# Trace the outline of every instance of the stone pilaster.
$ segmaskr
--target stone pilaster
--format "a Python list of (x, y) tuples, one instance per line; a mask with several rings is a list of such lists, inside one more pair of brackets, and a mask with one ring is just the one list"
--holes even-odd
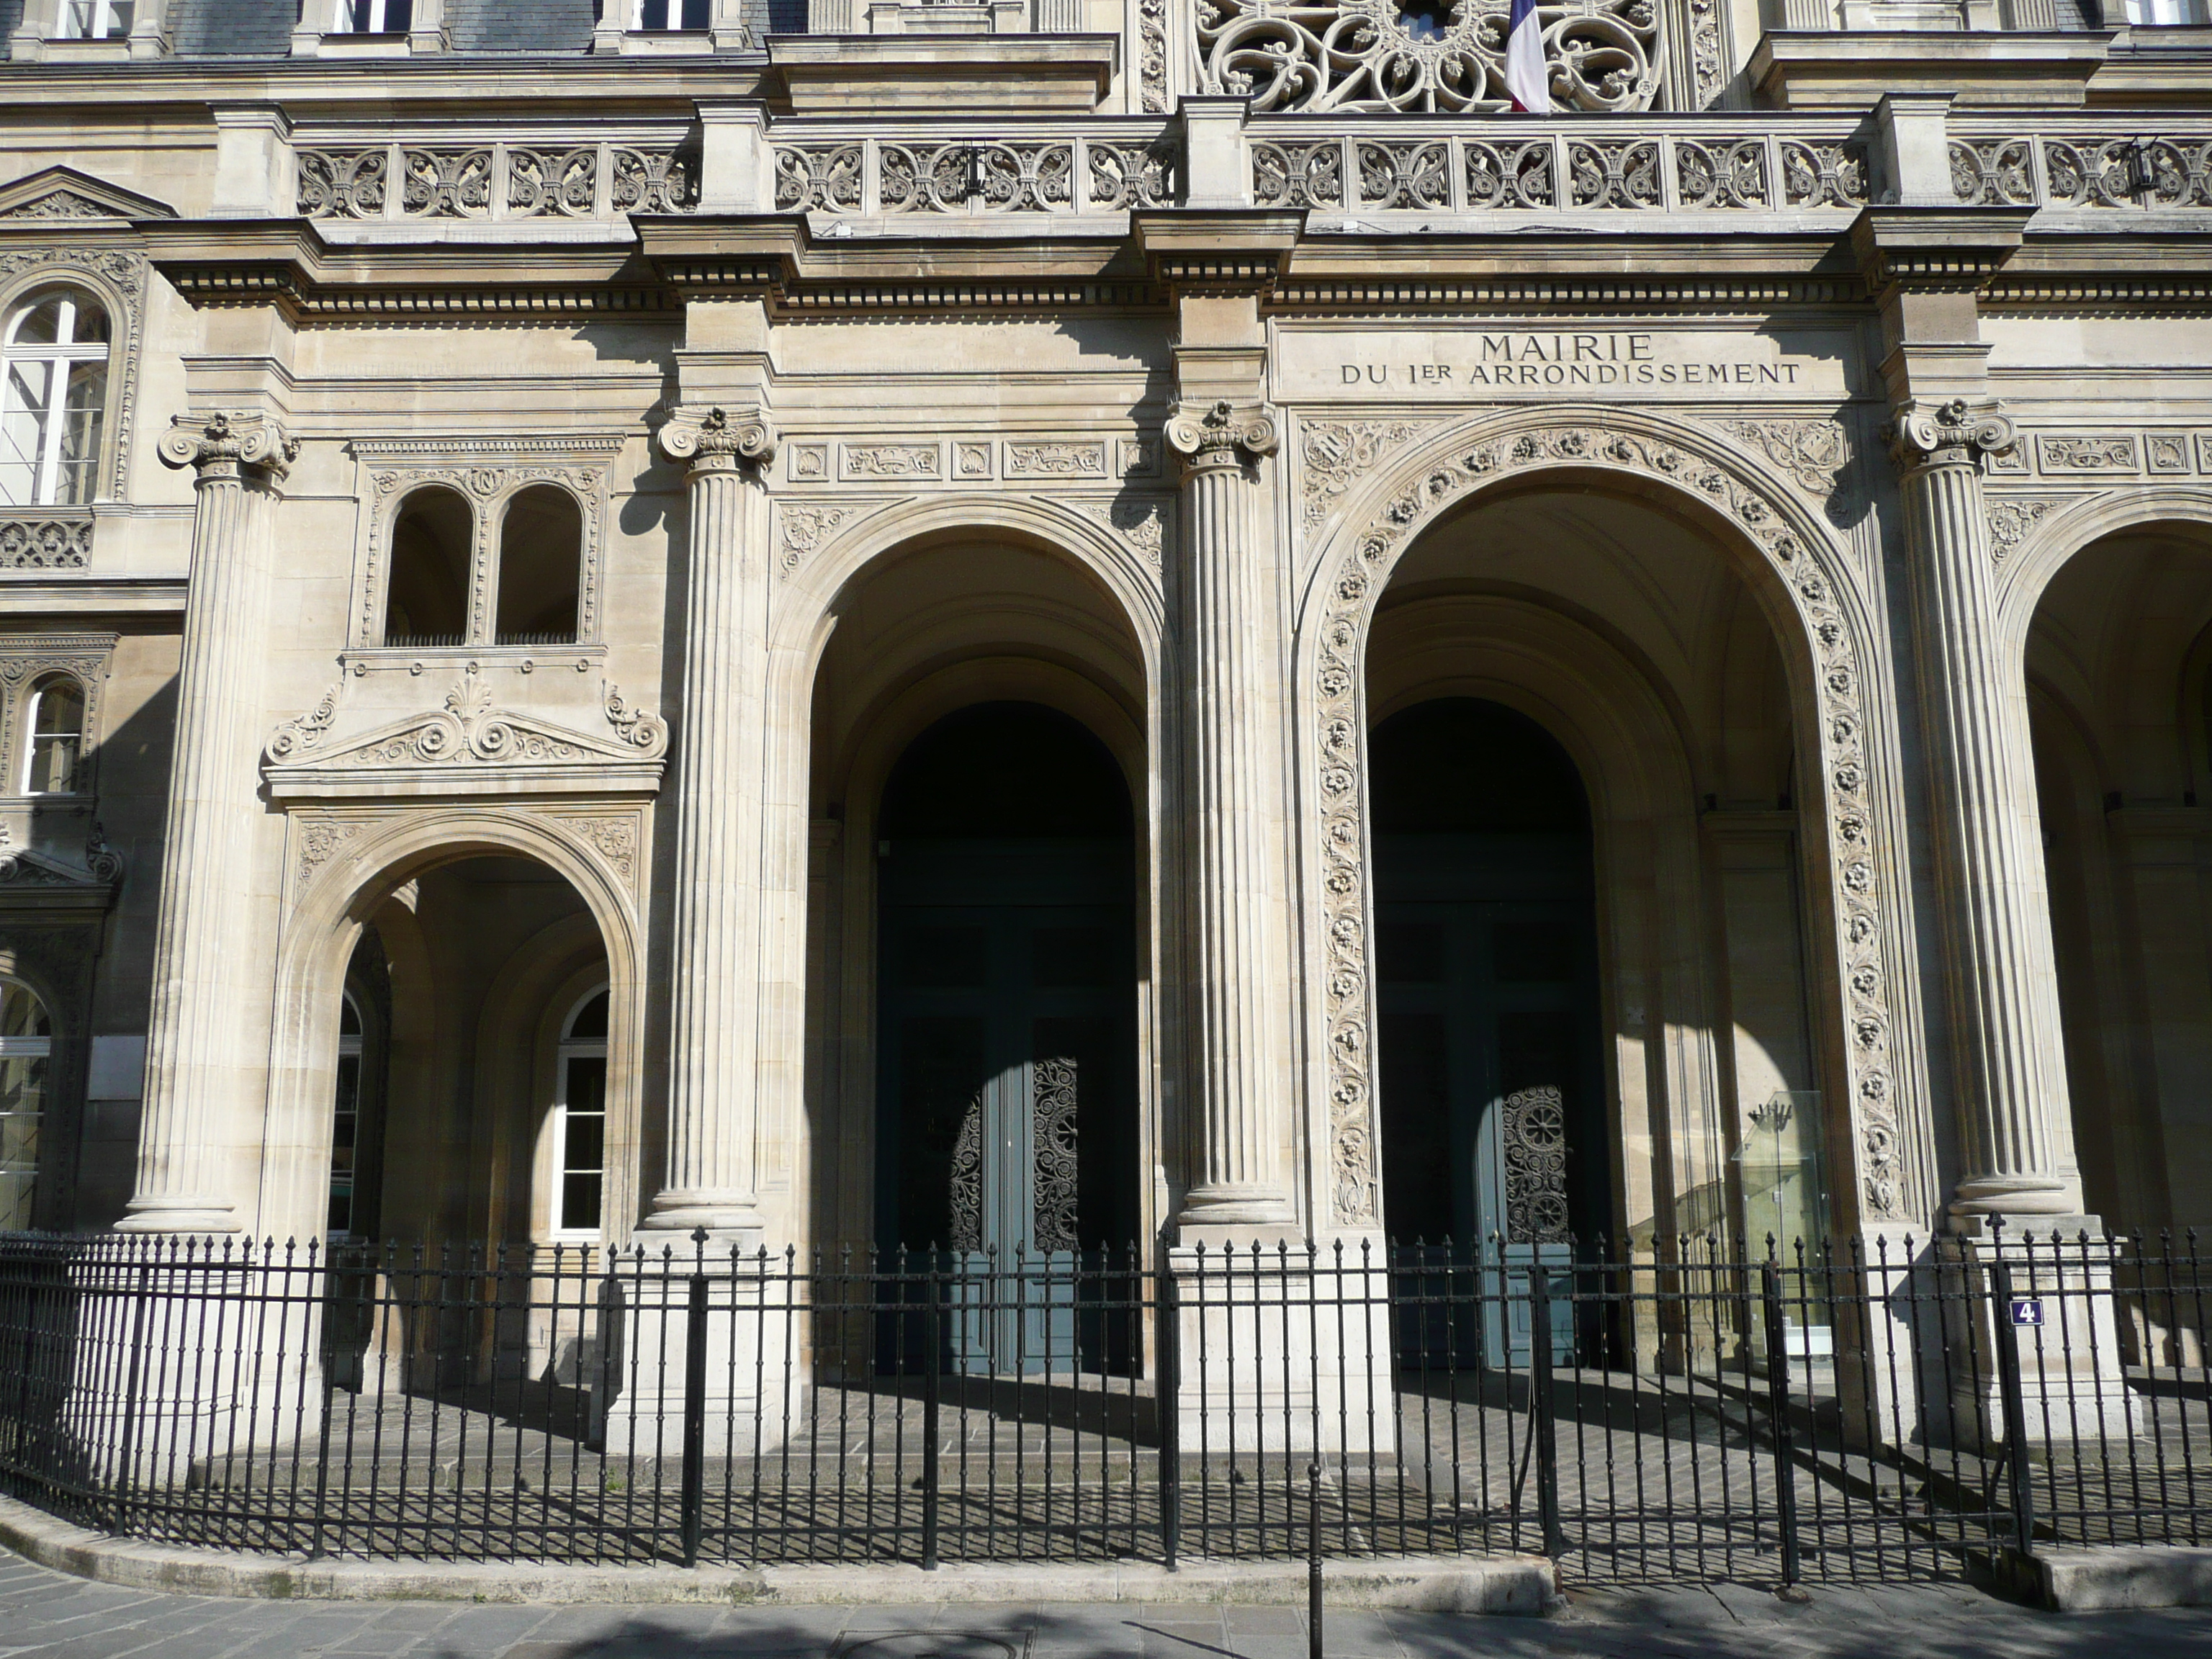
[(1276, 449), (1279, 424), (1271, 409), (1222, 403), (1177, 410), (1166, 426), (1167, 442), (1183, 459), (1182, 629), (1187, 678), (1183, 702), (1192, 1031), (1191, 1110), (1203, 1140), (1182, 1221), (1187, 1227), (1282, 1228), (1294, 1222), (1283, 1168), (1287, 1104), (1279, 1090), (1290, 977), (1277, 891), (1283, 775), (1273, 668), (1266, 653), (1279, 638), (1278, 574), (1258, 462)]
[(260, 661), (268, 630), (271, 503), (298, 447), (275, 422), (261, 416), (178, 416), (158, 446), (165, 464), (196, 470), (196, 514), (154, 952), (153, 988), (136, 1189), (118, 1226), (127, 1231), (200, 1233), (234, 1231), (238, 1223), (221, 1161), (240, 1138), (222, 1119), (247, 1107), (236, 1089), (246, 995), (230, 972), (251, 927), (250, 844), (258, 805)]
[(1907, 403), (1897, 413), (1893, 448), (1902, 473), (1906, 538), (1923, 665), (1922, 699), (1932, 787), (1938, 896), (1958, 1095), (1961, 1170), (1953, 1214), (2063, 1214), (2075, 1208), (2060, 1171), (2058, 1126), (2068, 1109), (2046, 886), (2039, 842), (2025, 693), (2003, 657), (1996, 627), (1996, 585), (1981, 470), (1986, 456), (2012, 445), (2014, 428), (1992, 405), (1957, 398), (1936, 406)]
[(768, 505), (759, 471), (776, 451), (775, 431), (758, 411), (681, 410), (659, 433), (663, 453), (688, 467), (690, 538), (684, 684), (676, 775), (677, 872), (672, 950), (666, 1180), (642, 1225), (759, 1240), (757, 1057), (762, 973), (761, 868), (769, 551)]

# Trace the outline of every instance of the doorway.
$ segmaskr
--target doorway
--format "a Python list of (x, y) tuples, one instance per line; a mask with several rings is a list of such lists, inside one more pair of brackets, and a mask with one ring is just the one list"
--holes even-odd
[[(1103, 1351), (1103, 1323), (1081, 1317), (1082, 1291), (1135, 1237), (1137, 1086), (1134, 850), (1129, 793), (1112, 755), (1080, 723), (1039, 704), (977, 704), (943, 719), (914, 741), (890, 775), (878, 821), (878, 1238), (903, 1276), (917, 1268), (945, 1276), (955, 1300), (939, 1333), (939, 1359), (961, 1371), (1005, 1373), (1116, 1368), (1127, 1356)], [(921, 1339), (910, 1330), (896, 1343), (903, 1352)]]
[[(1471, 1273), (1518, 1296), (1532, 1264), (1562, 1269), (1602, 1227), (1606, 1214), (1592, 849), (1589, 803), (1572, 760), (1537, 723), (1498, 703), (1459, 696), (1425, 702), (1392, 716), (1375, 732), (1372, 808), (1376, 834), (1379, 1061), (1386, 1218), (1410, 1278), (1401, 1287), (1401, 1348), (1480, 1343), (1492, 1363), (1525, 1363), (1531, 1346), (1524, 1300), (1485, 1330), (1435, 1328), (1419, 1313), (1431, 1275)], [(1572, 1352), (1572, 1322), (1563, 1277), (1553, 1279), (1563, 1296), (1553, 1314), (1557, 1358)]]

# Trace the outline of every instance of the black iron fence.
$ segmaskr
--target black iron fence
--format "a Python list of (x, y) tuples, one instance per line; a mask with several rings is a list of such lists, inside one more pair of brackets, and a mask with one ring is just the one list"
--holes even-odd
[(1991, 1553), (2069, 1543), (2201, 1543), (2212, 1534), (2212, 1407), (2204, 1346), (2206, 1282), (2193, 1242), (2018, 1237), (1746, 1254), (1710, 1239), (1625, 1261), (1568, 1245), (1274, 1247), (1165, 1252), (746, 1254), (708, 1248), (296, 1248), (122, 1238), (0, 1238), (0, 1488), (90, 1528), (184, 1544), (304, 1554), (634, 1562), (1139, 1559), (1540, 1552), (1586, 1578), (1919, 1577), (1960, 1572)]

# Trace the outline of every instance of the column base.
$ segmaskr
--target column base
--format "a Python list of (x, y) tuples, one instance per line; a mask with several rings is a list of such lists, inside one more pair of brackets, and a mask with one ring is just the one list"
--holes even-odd
[(1287, 1255), (1272, 1247), (1259, 1252), (1177, 1247), (1167, 1257), (1176, 1289), (1174, 1429), (1179, 1449), (1233, 1467), (1246, 1455), (1318, 1452), (1395, 1455), (1397, 1442), (1387, 1264), (1348, 1253), (1341, 1267), (1332, 1253), (1312, 1255), (1303, 1243)]
[(731, 1246), (757, 1253), (762, 1243), (766, 1224), (752, 1196), (744, 1194), (693, 1189), (669, 1189), (658, 1194), (637, 1230), (637, 1241), (654, 1255), (664, 1243), (673, 1245), (676, 1240), (692, 1241), (697, 1234), (705, 1233), (709, 1259), (726, 1259)]
[(2016, 1218), (2022, 1225), (2032, 1217), (2035, 1225), (2046, 1230), (2063, 1218), (2078, 1220), (2076, 1194), (2069, 1192), (2064, 1183), (2048, 1176), (1990, 1175), (1969, 1177), (1960, 1182), (1948, 1212), (1961, 1223), (1975, 1218)]
[(232, 1206), (207, 1197), (191, 1195), (161, 1199), (132, 1198), (123, 1216), (113, 1224), (112, 1231), (129, 1234), (210, 1235), (236, 1235), (241, 1228)]
[(752, 1249), (708, 1254), (704, 1273), (695, 1272), (698, 1259), (682, 1250), (671, 1260), (647, 1259), (611, 1276), (600, 1317), (605, 1359), (594, 1400), (594, 1426), (606, 1457), (673, 1465), (684, 1455), (695, 1280), (704, 1280), (703, 1383), (699, 1401), (705, 1455), (714, 1460), (754, 1455), (779, 1448), (805, 1419), (811, 1380), (805, 1352), (805, 1308), (779, 1261), (763, 1271), (757, 1237)]
[(1227, 1242), (1303, 1244), (1303, 1237), (1295, 1208), (1280, 1188), (1256, 1184), (1212, 1183), (1191, 1189), (1177, 1219), (1178, 1234), (1184, 1243), (1194, 1245), (1202, 1241), (1213, 1247)]

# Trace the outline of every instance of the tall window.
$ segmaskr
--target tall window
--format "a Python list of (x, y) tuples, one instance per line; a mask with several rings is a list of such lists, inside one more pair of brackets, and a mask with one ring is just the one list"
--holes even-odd
[(603, 989), (586, 998), (570, 1016), (559, 1046), (553, 1130), (556, 1164), (552, 1224), (556, 1234), (598, 1237), (602, 1227), (605, 1164), (605, 1110), (609, 991)]
[(332, 1242), (350, 1241), (354, 1236), (362, 1074), (363, 1030), (359, 1008), (349, 993), (343, 1000), (333, 1109), (333, 1130), (327, 1231)]
[(126, 38), (131, 29), (135, 10), (134, 0), (64, 0), (62, 16), (62, 38), (77, 40), (111, 40)]
[(710, 26), (711, 0), (633, 0), (633, 28), (642, 31), (703, 30)]
[(2126, 9), (2129, 21), (2134, 24), (2146, 26), (2202, 26), (2212, 16), (2205, 0), (2128, 0)]
[(94, 498), (106, 388), (110, 334), (107, 313), (95, 301), (80, 290), (63, 289), (33, 294), (8, 318), (4, 338), (6, 375), (3, 404), (0, 404), (0, 503), (13, 506), (78, 504)]
[(0, 1231), (26, 1230), (33, 1225), (41, 1126), (48, 1093), (52, 1032), (46, 1009), (30, 988), (15, 981), (0, 981)]
[(433, 486), (416, 490), (404, 500), (392, 527), (391, 569), (383, 642), (393, 646), (444, 647), (462, 645), (467, 638), (473, 514), (466, 500), (453, 490)]
[(574, 497), (552, 485), (536, 485), (520, 492), (508, 505), (501, 526), (495, 642), (502, 645), (573, 644), (577, 638), (583, 531), (582, 515)]
[(412, 0), (338, 0), (338, 32), (358, 33), (404, 33), (411, 26)]
[(82, 756), (85, 705), (82, 690), (74, 680), (65, 676), (44, 680), (33, 693), (29, 722), (30, 736), (23, 788), (27, 794), (72, 794), (78, 787)]

